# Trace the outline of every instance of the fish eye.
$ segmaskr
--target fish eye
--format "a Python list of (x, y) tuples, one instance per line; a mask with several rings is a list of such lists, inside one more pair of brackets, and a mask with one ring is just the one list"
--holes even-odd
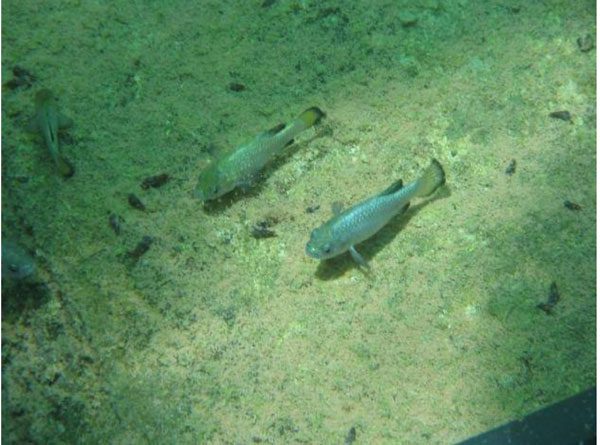
[(329, 244), (324, 247), (324, 253), (327, 254), (331, 253), (331, 249), (332, 250), (330, 245)]

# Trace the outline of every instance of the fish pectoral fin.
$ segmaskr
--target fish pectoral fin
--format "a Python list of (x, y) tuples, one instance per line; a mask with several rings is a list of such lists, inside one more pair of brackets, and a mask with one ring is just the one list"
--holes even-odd
[(362, 267), (369, 269), (369, 266), (367, 262), (357, 251), (354, 246), (350, 246), (349, 250), (354, 261)]

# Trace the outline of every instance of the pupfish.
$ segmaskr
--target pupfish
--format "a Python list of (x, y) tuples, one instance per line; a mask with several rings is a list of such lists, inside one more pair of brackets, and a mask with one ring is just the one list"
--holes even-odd
[(73, 123), (71, 119), (60, 113), (53, 93), (47, 89), (43, 89), (38, 92), (35, 97), (35, 114), (28, 129), (39, 132), (42, 136), (59, 173), (64, 177), (71, 177), (74, 173), (74, 167), (60, 152), (58, 134), (59, 130), (70, 127)]
[(193, 195), (201, 201), (209, 201), (220, 197), (238, 187), (245, 189), (249, 188), (257, 179), (264, 166), (281, 152), (284, 147), (293, 142), (294, 137), (318, 123), (325, 115), (318, 107), (311, 107), (303, 112), (295, 119), (286, 125), (280, 124), (269, 130), (258, 134), (252, 141), (237, 148), (227, 155), (216, 161), (201, 173)]
[(35, 272), (35, 262), (31, 255), (21, 246), (12, 240), (8, 239), (3, 239), (1, 245), (1, 264), (2, 276), (17, 281), (26, 279)]
[(445, 173), (441, 165), (437, 160), (433, 159), (420, 178), (404, 186), (401, 180), (395, 182), (382, 192), (342, 211), (338, 204), (333, 206), (334, 216), (324, 224), (312, 231), (310, 238), (306, 246), (306, 252), (310, 257), (322, 260), (337, 256), (349, 250), (352, 257), (360, 266), (368, 267), (366, 262), (356, 249), (356, 245), (371, 237), (389, 222), (393, 217), (406, 211), (412, 199), (426, 197), (432, 194), (445, 183)]

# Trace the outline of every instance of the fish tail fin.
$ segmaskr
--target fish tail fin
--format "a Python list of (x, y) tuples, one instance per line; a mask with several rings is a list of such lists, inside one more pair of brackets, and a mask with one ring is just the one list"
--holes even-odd
[(420, 179), (417, 182), (415, 195), (419, 197), (427, 197), (433, 193), (441, 186), (445, 183), (445, 173), (442, 166), (436, 159), (432, 159), (431, 163), (424, 172)]
[(257, 139), (264, 139), (271, 138), (275, 136), (282, 137), (285, 141), (284, 146), (291, 144), (295, 136), (299, 133), (317, 124), (325, 115), (325, 113), (317, 107), (311, 107), (303, 112), (293, 121), (287, 125), (281, 123), (272, 128), (257, 135)]
[(299, 115), (298, 119), (302, 121), (306, 128), (309, 128), (319, 123), (322, 118), (325, 117), (325, 113), (320, 109), (315, 106), (309, 108)]

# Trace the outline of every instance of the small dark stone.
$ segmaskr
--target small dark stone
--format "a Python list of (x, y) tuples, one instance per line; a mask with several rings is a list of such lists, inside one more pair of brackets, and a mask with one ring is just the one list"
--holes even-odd
[(514, 174), (516, 170), (516, 167), (517, 163), (515, 159), (512, 159), (509, 163), (505, 171), (506, 174), (510, 176)]
[(141, 189), (147, 189), (151, 187), (156, 188), (160, 187), (167, 183), (171, 178), (168, 174), (165, 173), (157, 175), (148, 177), (143, 180), (141, 184)]
[(537, 307), (542, 310), (547, 314), (551, 314), (553, 308), (558, 302), (560, 298), (560, 295), (557, 287), (556, 282), (552, 282), (550, 288), (549, 294), (546, 302), (538, 304)]
[(277, 218), (272, 216), (265, 217), (265, 219), (254, 224), (251, 230), (251, 236), (257, 239), (276, 237), (277, 236), (274, 230), (270, 229), (279, 222)]
[(15, 89), (19, 87), (25, 87), (25, 89), (30, 88), (37, 78), (27, 70), (19, 66), (15, 66), (12, 71), (14, 78), (4, 83), (4, 86), (10, 89)]
[(79, 358), (81, 362), (88, 364), (93, 364), (95, 361), (93, 357), (87, 354), (82, 354)]
[(275, 237), (277, 236), (274, 230), (269, 228), (271, 224), (269, 221), (260, 221), (252, 227), (251, 232), (251, 236), (256, 239), (259, 239)]
[(564, 206), (568, 209), (572, 211), (578, 211), (582, 209), (581, 205), (578, 204), (574, 202), (567, 200), (564, 201)]
[(231, 82), (228, 87), (230, 91), (239, 92), (244, 91), (246, 88), (246, 86), (240, 83), (235, 82)]
[(139, 210), (144, 211), (146, 208), (142, 201), (134, 194), (132, 193), (128, 195), (128, 202), (130, 205), (132, 207)]
[(591, 50), (595, 47), (595, 44), (594, 37), (589, 33), (584, 36), (578, 38), (577, 40), (577, 44), (581, 52), (588, 52)]
[(51, 386), (55, 384), (62, 376), (62, 374), (58, 372), (55, 372), (51, 375), (46, 376), (45, 380), (47, 384), (47, 385)]
[(400, 20), (402, 28), (411, 28), (415, 27), (418, 23), (418, 19), (413, 17), (405, 17)]
[(133, 250), (127, 252), (127, 256), (134, 262), (138, 262), (139, 258), (147, 252), (154, 241), (153, 237), (149, 236), (144, 236), (140, 242), (136, 246)]
[(305, 209), (305, 212), (310, 214), (314, 213), (320, 209), (320, 205), (318, 204), (310, 206)]
[(556, 111), (549, 113), (549, 117), (555, 118), (558, 119), (565, 121), (570, 121), (571, 117), (570, 112), (565, 110), (560, 110), (562, 111)]
[(108, 220), (109, 222), (109, 226), (112, 228), (116, 235), (120, 235), (122, 231), (122, 224), (124, 221), (120, 216), (114, 213), (110, 213)]
[(351, 427), (346, 436), (344, 443), (344, 445), (350, 445), (354, 443), (356, 439), (356, 429), (355, 427)]

